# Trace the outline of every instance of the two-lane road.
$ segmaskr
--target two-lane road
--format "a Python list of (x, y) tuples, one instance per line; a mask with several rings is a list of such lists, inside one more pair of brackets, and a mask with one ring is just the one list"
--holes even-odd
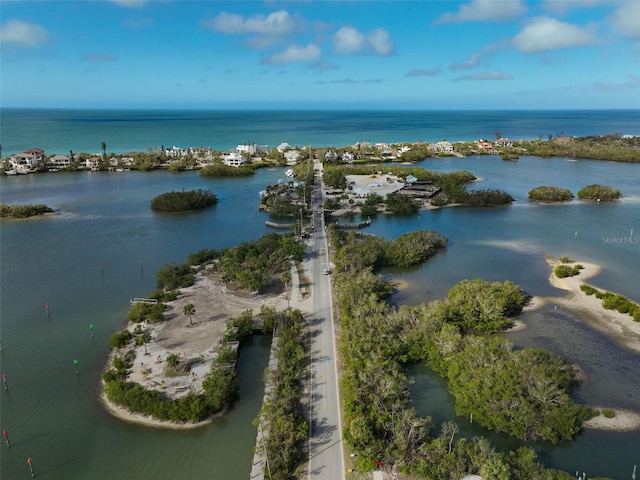
[(345, 474), (342, 446), (342, 432), (340, 416), (336, 351), (331, 293), (330, 274), (323, 274), (325, 269), (330, 269), (327, 242), (322, 211), (322, 192), (319, 178), (317, 179), (313, 194), (314, 218), (314, 228), (311, 254), (313, 259), (312, 264), (312, 289), (313, 314), (310, 320), (311, 352), (310, 411), (311, 421), (310, 428), (308, 473), (309, 479), (342, 480)]

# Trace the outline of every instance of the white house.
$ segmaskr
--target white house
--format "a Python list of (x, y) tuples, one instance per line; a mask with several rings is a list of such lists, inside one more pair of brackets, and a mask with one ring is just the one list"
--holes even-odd
[(85, 167), (90, 169), (93, 170), (97, 170), (100, 166), (102, 161), (101, 157), (96, 156), (96, 157), (87, 158), (84, 163), (85, 163)]
[(355, 158), (354, 154), (349, 152), (344, 152), (341, 157), (343, 161), (349, 162), (353, 162)]
[(293, 165), (297, 163), (301, 157), (301, 153), (297, 150), (289, 150), (284, 153), (284, 157), (288, 165)]
[(48, 167), (54, 169), (65, 169), (69, 168), (71, 164), (70, 161), (70, 157), (63, 155), (55, 155), (48, 159)]
[(32, 148), (21, 153), (13, 155), (8, 159), (11, 166), (11, 169), (21, 174), (28, 173), (35, 170), (39, 162), (44, 161), (45, 157), (43, 150), (36, 148)]
[(506, 138), (500, 138), (495, 141), (495, 145), (499, 147), (506, 148), (512, 147), (513, 143), (510, 139)]
[(292, 148), (288, 143), (284, 142), (282, 143), (276, 147), (279, 152), (283, 152)]
[(439, 153), (453, 153), (454, 149), (453, 150), (453, 145), (449, 142), (445, 140), (442, 141), (435, 144), (436, 148)]
[(245, 161), (244, 162), (244, 158), (241, 153), (235, 152), (229, 152), (231, 153), (226, 153), (222, 155), (222, 159), (224, 164), (228, 166), (238, 167), (244, 165)]
[(330, 161), (337, 159), (338, 157), (337, 153), (333, 151), (327, 151), (325, 154), (325, 160)]
[(189, 149), (173, 146), (174, 147), (165, 149), (165, 155), (169, 157), (181, 157), (185, 156), (189, 153)]
[(252, 144), (246, 143), (248, 144), (237, 145), (235, 151), (238, 155), (239, 154), (247, 153), (251, 155), (255, 154), (257, 152), (257, 148), (256, 144)]

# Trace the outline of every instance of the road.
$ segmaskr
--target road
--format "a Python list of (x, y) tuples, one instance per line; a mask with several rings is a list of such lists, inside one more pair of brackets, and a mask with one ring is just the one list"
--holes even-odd
[(313, 314), (310, 320), (311, 354), (310, 389), (310, 428), (308, 478), (316, 480), (342, 480), (345, 475), (339, 402), (336, 348), (331, 295), (330, 274), (324, 275), (322, 270), (330, 268), (322, 206), (323, 202), (321, 185), (318, 177), (313, 191), (314, 221), (314, 228), (311, 251), (312, 259), (312, 292)]

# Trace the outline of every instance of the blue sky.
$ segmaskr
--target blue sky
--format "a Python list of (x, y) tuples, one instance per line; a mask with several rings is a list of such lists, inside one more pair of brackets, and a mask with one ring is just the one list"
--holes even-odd
[(350, 1), (248, 1), (114, 0), (110, 1), (2, 0), (0, 7), (1, 82), (0, 101), (3, 107), (101, 108), (252, 108), (299, 109), (303, 108), (464, 109), (569, 109), (640, 108), (640, 1), (590, 0)]

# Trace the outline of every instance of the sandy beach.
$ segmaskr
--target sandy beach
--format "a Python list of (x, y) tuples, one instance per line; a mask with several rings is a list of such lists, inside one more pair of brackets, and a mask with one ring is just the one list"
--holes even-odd
[[(567, 295), (555, 297), (531, 297), (523, 311), (535, 310), (548, 303), (557, 304), (575, 313), (591, 327), (613, 339), (617, 343), (627, 349), (640, 354), (640, 323), (634, 321), (629, 315), (620, 313), (615, 310), (608, 310), (603, 307), (600, 299), (585, 294), (579, 287), (587, 280), (596, 276), (601, 272), (601, 267), (593, 263), (581, 262), (567, 263), (572, 266), (578, 264), (584, 267), (575, 277), (557, 278), (553, 270), (556, 266), (561, 264), (560, 260), (548, 256), (544, 256), (550, 268), (549, 282), (557, 288), (567, 291)], [(611, 419), (599, 414), (583, 424), (584, 428), (620, 431), (628, 431), (640, 429), (640, 412), (620, 409), (611, 409), (615, 414)], [(606, 407), (591, 406), (595, 411)], [(516, 329), (519, 323), (524, 323), (516, 321)]]
[(549, 278), (550, 283), (557, 288), (567, 291), (567, 295), (555, 297), (545, 297), (533, 299), (532, 309), (550, 302), (561, 306), (576, 313), (584, 321), (593, 328), (608, 336), (621, 346), (636, 353), (640, 353), (640, 322), (636, 322), (627, 314), (622, 314), (615, 310), (608, 310), (603, 307), (601, 300), (592, 295), (587, 295), (579, 288), (583, 283), (599, 274), (601, 270), (600, 266), (592, 263), (580, 262), (569, 263), (568, 265), (580, 264), (585, 268), (575, 277), (557, 278), (552, 270), (560, 264), (559, 260), (546, 256), (546, 260), (551, 270)]

